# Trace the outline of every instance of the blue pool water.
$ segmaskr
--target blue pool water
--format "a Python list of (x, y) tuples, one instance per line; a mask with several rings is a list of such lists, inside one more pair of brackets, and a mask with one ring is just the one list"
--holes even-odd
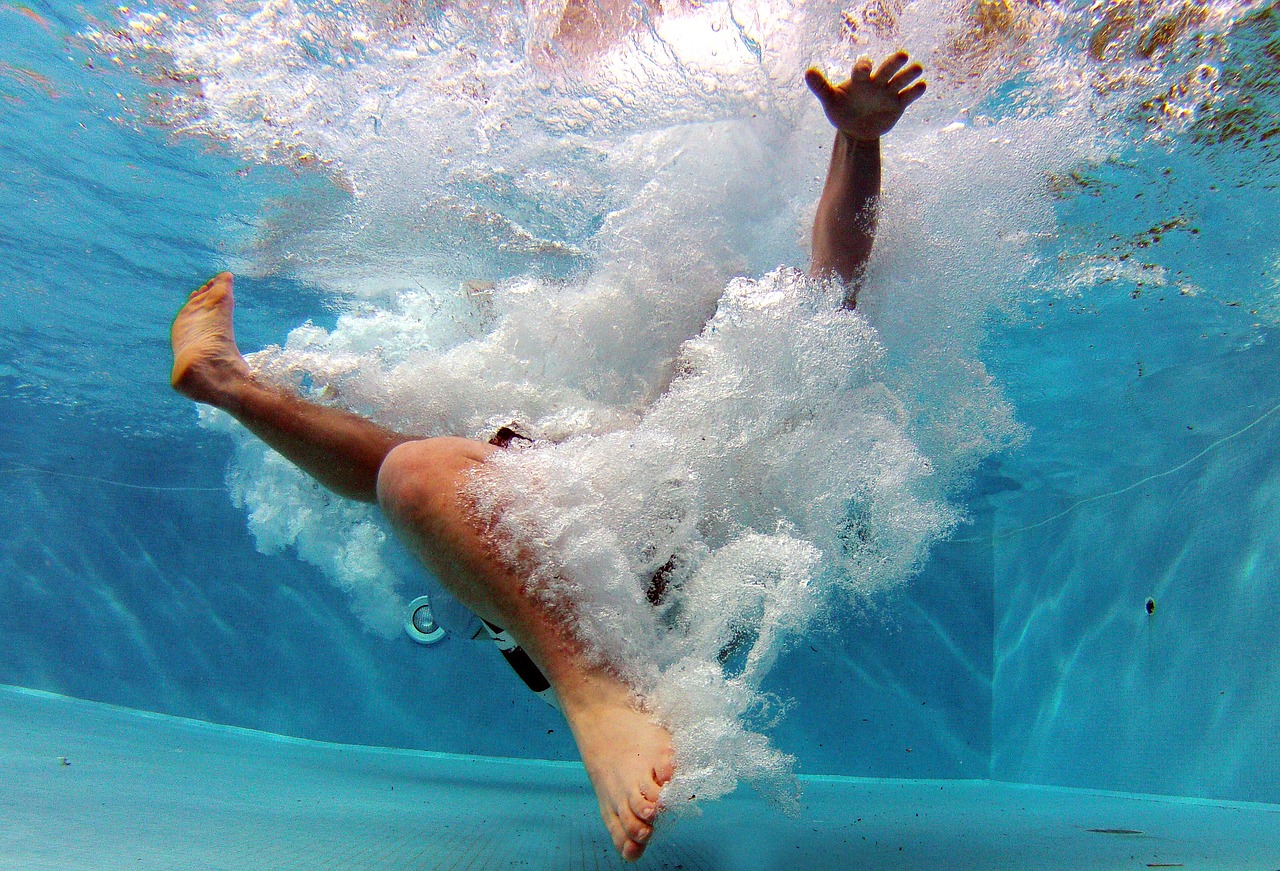
[[(783, 604), (797, 630), (759, 643), (762, 663), (743, 678), (765, 704), (735, 715), (711, 685), (660, 684), (699, 698), (698, 716), (764, 735), (798, 775), (967, 781), (1280, 805), (1280, 349), (1280, 171), (1280, 11), (1265, 3), (713, 3), (606, 7), (604, 26), (516, 3), (0, 3), (0, 684), (303, 739), (452, 754), (565, 761), (577, 758), (563, 721), (523, 689), (491, 647), (469, 640), (465, 617), (367, 515), (311, 489), (232, 427), (168, 390), (168, 323), (187, 292), (218, 269), (237, 272), (237, 338), (266, 376), (322, 391), (396, 427), (478, 434), (505, 414), (588, 446), (562, 463), (658, 498), (665, 480), (638, 461), (593, 470), (591, 448), (619, 434), (662, 446), (702, 489), (683, 508), (712, 567), (750, 530), (768, 560), (812, 546), (825, 560)], [(903, 44), (929, 69), (930, 92), (885, 141), (887, 199), (862, 311), (875, 337), (855, 340), (788, 300), (803, 294), (777, 267), (801, 265), (830, 135), (798, 76), (812, 62), (834, 69)], [(656, 397), (675, 357), (739, 275), (764, 282), (725, 304), (707, 347), (754, 378), (739, 394), (704, 382), (664, 407)], [(834, 566), (817, 506), (840, 487), (856, 491), (878, 549)], [(404, 603), (430, 593), (451, 635), (434, 647), (416, 646), (398, 627)], [(688, 448), (708, 413), (758, 436), (726, 463)], [(776, 435), (804, 415), (838, 435), (876, 432), (844, 455), (841, 441), (799, 447)], [(843, 353), (857, 391), (826, 390), (821, 360)], [(760, 773), (721, 745), (689, 750), (722, 755), (747, 782)], [(687, 609), (715, 631), (714, 608), (691, 592)], [(825, 356), (782, 365), (804, 341)], [(29, 709), (0, 695), (13, 723)], [(557, 506), (526, 505), (533, 523)]]

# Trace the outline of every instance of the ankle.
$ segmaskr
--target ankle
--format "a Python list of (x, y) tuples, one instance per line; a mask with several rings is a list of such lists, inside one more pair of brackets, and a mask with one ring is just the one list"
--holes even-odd
[(222, 367), (214, 366), (190, 367), (175, 379), (173, 385), (176, 390), (188, 398), (203, 404), (209, 405), (235, 415), (252, 401), (252, 394), (261, 389), (247, 372), (231, 371), (219, 371)]
[(216, 401), (210, 403), (236, 417), (260, 407), (266, 402), (274, 407), (279, 403), (282, 392), (277, 389), (267, 387), (258, 382), (252, 375), (246, 372), (236, 374), (225, 379), (217, 386)]
[(570, 718), (593, 718), (614, 710), (621, 704), (638, 710), (641, 706), (635, 694), (625, 682), (610, 671), (602, 669), (588, 671), (568, 680), (558, 682), (557, 693), (563, 711)]

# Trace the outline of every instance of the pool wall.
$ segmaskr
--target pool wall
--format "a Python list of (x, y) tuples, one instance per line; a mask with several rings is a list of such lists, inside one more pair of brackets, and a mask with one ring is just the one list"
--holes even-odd
[[(573, 759), (574, 751), (559, 716), (526, 692), (490, 645), (452, 637), (434, 647), (421, 647), (402, 635), (386, 640), (367, 631), (352, 613), (346, 594), (293, 554), (260, 554), (221, 484), (231, 445), (197, 427), (191, 409), (172, 404), (188, 420), (186, 435), (103, 439), (121, 421), (77, 420), (74, 412), (8, 400), (0, 412), (18, 424), (0, 435), (6, 456), (25, 456), (22, 465), (0, 479), (0, 683), (307, 738), (491, 755)], [(923, 574), (841, 630), (803, 639), (772, 675), (770, 689), (795, 703), (775, 730), (779, 745), (798, 755), (802, 772), (905, 776), (979, 776), (989, 757), (991, 602), (989, 548), (944, 544)], [(406, 597), (428, 589), (405, 561)]]
[[(1016, 458), (982, 471), (971, 505), (971, 524), (936, 550), (924, 573), (840, 630), (806, 639), (777, 666), (770, 688), (795, 702), (773, 734), (805, 772), (904, 777), (991, 777), (1009, 781), (1274, 802), (1280, 800), (1280, 757), (1275, 712), (1280, 706), (1280, 626), (1277, 620), (1275, 508), (1280, 422), (1267, 418), (1176, 478), (1082, 506), (1050, 524), (1009, 536), (1051, 493), (1015, 483)], [(6, 456), (25, 453), (30, 471), (4, 475), (0, 557), (0, 682), (116, 704), (322, 740), (509, 756), (572, 759), (573, 749), (559, 718), (521, 688), (489, 646), (455, 638), (433, 648), (372, 636), (352, 616), (345, 595), (293, 556), (259, 554), (220, 484), (230, 447), (191, 424), (188, 436), (103, 440), (103, 422), (8, 399), (0, 413), (19, 424), (4, 431)], [(1152, 407), (1181, 407), (1195, 384), (1221, 398), (1224, 373), (1152, 383)], [(1162, 422), (1134, 418), (1121, 438), (1155, 439)], [(1273, 366), (1275, 354), (1263, 346), (1229, 365)], [(154, 481), (182, 481), (209, 491), (151, 490)]]
[[(994, 543), (995, 610), (991, 772), (1001, 780), (1272, 802), (1280, 801), (1280, 467), (1280, 419), (1275, 388), (1280, 349), (1265, 341), (1224, 353), (1175, 353), (1161, 366), (1152, 347), (1168, 321), (1148, 313), (1125, 316), (1123, 298), (1108, 311), (1120, 341), (1082, 366), (1127, 373), (1121, 378), (1085, 371), (1054, 395), (1024, 396), (1019, 412), (1037, 429), (1029, 446), (1005, 462), (1004, 471), (1023, 485), (995, 497), (997, 527), (1007, 534)], [(1178, 332), (1198, 339), (1220, 327), (1210, 306), (1202, 306), (1199, 330)], [(1090, 455), (1096, 458), (1095, 480), (1083, 483), (1074, 477)], [(1146, 358), (1156, 364), (1140, 378), (1132, 361)]]
[[(794, 704), (772, 733), (805, 772), (898, 777), (967, 778), (1280, 802), (1280, 415), (1274, 415), (1280, 343), (1218, 284), (1276, 281), (1274, 184), (1251, 193), (1259, 215), (1207, 213), (1203, 241), (1215, 227), (1218, 241), (1173, 262), (1199, 264), (1196, 282), (1214, 293), (1158, 301), (1124, 282), (1087, 290), (1088, 300), (1062, 299), (1045, 332), (1015, 325), (991, 343), (990, 365), (1032, 435), (1026, 447), (979, 470), (968, 501), (971, 523), (937, 548), (922, 574), (834, 632), (807, 638), (780, 662), (769, 687)], [(0, 683), (301, 737), (501, 756), (572, 759), (573, 747), (559, 717), (523, 690), (492, 648), (456, 638), (430, 649), (365, 632), (341, 591), (292, 555), (258, 553), (223, 484), (231, 445), (196, 425), (193, 410), (167, 389), (167, 327), (178, 300), (255, 230), (234, 203), (308, 185), (284, 171), (279, 191), (264, 181), (273, 171), (189, 148), (176, 157), (165, 134), (117, 123), (121, 81), (76, 75), (84, 59), (66, 46), (81, 20), (36, 3), (51, 22), (4, 7), (0, 163), (0, 666)], [(281, 330), (326, 311), (318, 295), (296, 284), (246, 280), (239, 286), (244, 346), (279, 341)], [(264, 188), (246, 191), (241, 171)]]

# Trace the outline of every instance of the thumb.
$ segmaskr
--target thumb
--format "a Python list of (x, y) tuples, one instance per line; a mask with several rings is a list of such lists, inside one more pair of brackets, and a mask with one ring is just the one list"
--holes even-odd
[(815, 67), (810, 67), (805, 74), (805, 81), (807, 85), (825, 108), (835, 96), (835, 90), (820, 70)]

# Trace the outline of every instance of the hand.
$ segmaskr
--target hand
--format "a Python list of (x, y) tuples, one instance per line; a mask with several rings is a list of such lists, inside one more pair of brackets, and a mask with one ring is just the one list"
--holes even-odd
[(863, 56), (854, 63), (849, 80), (833, 86), (818, 68), (810, 68), (805, 75), (806, 83), (819, 100), (829, 121), (839, 130), (856, 139), (873, 140), (891, 130), (908, 106), (925, 92), (926, 82), (917, 80), (924, 70), (917, 62), (908, 64), (909, 56), (905, 51), (898, 51), (886, 58), (874, 73), (871, 58)]

